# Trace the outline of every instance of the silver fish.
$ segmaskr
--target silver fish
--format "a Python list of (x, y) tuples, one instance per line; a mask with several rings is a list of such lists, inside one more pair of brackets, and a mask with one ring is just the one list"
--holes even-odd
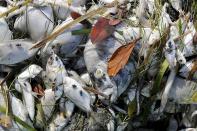
[(196, 83), (191, 81), (187, 80), (177, 77), (176, 77), (174, 81), (171, 89), (170, 90), (168, 95), (168, 99), (170, 99), (172, 101), (179, 103), (187, 104), (192, 103), (196, 103), (194, 102), (196, 101), (192, 100), (192, 96), (197, 92)]
[(57, 86), (63, 84), (63, 79), (66, 75), (67, 77), (67, 73), (65, 68), (60, 58), (54, 53), (48, 58), (48, 59), (46, 67), (46, 75), (44, 79), (45, 79), (45, 85), (49, 87), (47, 88), (52, 88), (54, 82), (55, 86)]
[(84, 52), (84, 57), (87, 69), (91, 79), (96, 88), (103, 93), (109, 96), (111, 95), (110, 101), (114, 101), (118, 98), (117, 97), (121, 95), (127, 87), (130, 82), (131, 79), (135, 69), (135, 65), (134, 62), (129, 62), (125, 67), (125, 68), (120, 71), (117, 75), (117, 76), (110, 78), (108, 74), (107, 73), (107, 62), (110, 57), (115, 50), (122, 45), (115, 39), (111, 37), (106, 40), (101, 42), (97, 44), (91, 44), (93, 43), (89, 40), (86, 45)]
[(81, 109), (86, 112), (90, 112), (91, 110), (90, 103), (91, 105), (91, 98), (89, 94), (83, 89), (80, 83), (79, 83), (75, 80), (69, 77), (64, 77), (64, 82), (63, 86), (64, 88), (64, 92), (63, 92), (65, 97), (69, 98), (73, 103)]
[(32, 41), (20, 39), (16, 40), (13, 40), (4, 42), (0, 44), (0, 64), (10, 65), (18, 63), (28, 59), (35, 55), (38, 49), (35, 49), (29, 50), (32, 46)]
[(170, 66), (170, 68), (175, 68), (176, 64), (177, 66), (176, 53), (176, 46), (174, 41), (170, 38), (166, 43), (166, 48), (165, 46), (164, 51), (166, 59), (168, 62)]
[(60, 99), (59, 109), (60, 107), (60, 112), (63, 112), (66, 117), (69, 118), (71, 117), (74, 111), (74, 108), (75, 106), (73, 102), (67, 99), (63, 98)]
[[(28, 116), (28, 112), (26, 108), (23, 104), (21, 100), (15, 97), (14, 95), (10, 94), (9, 97), (10, 95), (11, 103), (12, 111), (14, 115), (18, 117), (22, 120), (28, 123), (28, 124), (32, 124), (29, 119)], [(24, 130), (25, 128), (18, 123), (17, 124), (20, 128), (20, 129)]]
[(53, 123), (50, 123), (49, 127), (49, 131), (61, 131), (67, 124), (69, 122), (67, 118), (65, 118), (63, 114), (57, 114), (55, 118), (52, 122)]
[(55, 108), (55, 101), (56, 103), (54, 91), (51, 90), (53, 89), (47, 89), (44, 91), (44, 95), (41, 99), (41, 104), (44, 112), (45, 118), (47, 121), (50, 117), (51, 118), (52, 115)]
[[(77, 48), (81, 41), (83, 37), (83, 35), (74, 35), (73, 36), (72, 31), (77, 30), (79, 30), (83, 28), (83, 25), (79, 23), (73, 26), (68, 29), (67, 29), (62, 33), (56, 37), (53, 41), (51, 41), (44, 47), (43, 51), (46, 51), (50, 49), (50, 48), (59, 48), (59, 50), (57, 49), (55, 49), (59, 51), (60, 52), (55, 52), (58, 53), (65, 58), (71, 56), (72, 56), (72, 54), (76, 52)], [(70, 17), (69, 17), (59, 25), (57, 26), (56, 27), (53, 32), (65, 25), (72, 21), (73, 20), (70, 15)]]
[(17, 78), (15, 85), (16, 90), (22, 93), (24, 102), (28, 112), (31, 119), (32, 120), (34, 120), (35, 112), (35, 105), (34, 98), (31, 85), (30, 84), (28, 80), (29, 78), (33, 78), (39, 74), (42, 70), (42, 68), (40, 66), (33, 64), (31, 65), (20, 74), (19, 75)]
[(183, 37), (184, 48), (183, 49), (183, 53), (185, 57), (192, 56), (196, 54), (197, 54), (197, 49), (195, 43), (193, 43), (193, 38), (196, 32), (196, 30), (194, 26), (193, 22), (190, 21), (186, 26), (185, 32), (187, 32), (191, 31), (190, 33)]
[(32, 121), (33, 119), (34, 121), (35, 111), (35, 105), (34, 96), (32, 94), (32, 88), (29, 82), (27, 81), (25, 82), (21, 82), (20, 84), (22, 88), (22, 92), (23, 96), (24, 104), (25, 105), (29, 115)]
[(19, 75), (17, 79), (19, 80), (17, 81), (27, 81), (27, 79), (32, 78), (33, 78), (39, 74), (43, 69), (39, 66), (34, 64), (31, 65), (21, 73)]
[(1, 18), (0, 21), (0, 30), (1, 28), (0, 35), (0, 42), (4, 42), (5, 41), (13, 39), (12, 38), (12, 33), (9, 28), (7, 23), (4, 18)]
[(47, 6), (37, 7), (32, 7), (28, 6), (27, 9), (23, 15), (18, 17), (15, 22), (14, 24), (14, 28), (16, 29), (24, 32), (28, 32), (31, 37), (32, 40), (37, 41), (43, 38), (47, 35), (51, 33), (54, 27), (54, 19), (53, 12), (51, 6)]

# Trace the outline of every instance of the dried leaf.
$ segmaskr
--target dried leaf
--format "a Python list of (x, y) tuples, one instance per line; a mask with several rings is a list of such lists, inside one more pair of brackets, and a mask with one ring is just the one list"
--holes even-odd
[(118, 19), (110, 19), (109, 21), (109, 25), (116, 25), (120, 23), (122, 21)]
[(82, 16), (78, 13), (76, 12), (71, 12), (71, 16), (74, 20), (80, 17)]
[(44, 90), (40, 84), (39, 84), (34, 87), (33, 88), (33, 92), (35, 92), (40, 96), (44, 96)]
[(111, 35), (114, 31), (114, 29), (113, 25), (110, 25), (109, 22), (111, 20), (101, 17), (93, 27), (90, 34), (90, 38), (92, 42), (93, 43), (97, 43), (105, 39)]
[(1, 125), (5, 127), (11, 127), (12, 123), (11, 122), (11, 118), (9, 116), (5, 115), (1, 115), (0, 120), (0, 125)]
[(124, 67), (128, 61), (128, 60), (133, 49), (138, 40), (142, 39), (141, 38), (137, 38), (139, 39), (136, 39), (130, 43), (126, 45), (124, 45), (120, 47), (114, 52), (112, 56), (108, 62), (108, 72), (109, 76), (114, 76), (118, 73), (120, 69), (124, 68)]

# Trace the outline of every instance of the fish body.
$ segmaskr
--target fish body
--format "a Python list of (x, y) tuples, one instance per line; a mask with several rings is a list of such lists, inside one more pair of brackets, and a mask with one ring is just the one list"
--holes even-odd
[(0, 64), (10, 65), (19, 63), (32, 57), (35, 55), (38, 49), (35, 49), (29, 50), (32, 46), (32, 41), (20, 39), (16, 40), (12, 40), (4, 42), (0, 44)]
[(91, 98), (89, 94), (83, 89), (80, 83), (79, 83), (75, 80), (69, 77), (64, 77), (64, 96), (65, 96), (70, 99), (73, 103), (81, 109), (86, 112), (90, 112), (92, 110), (90, 106), (91, 102)]
[(21, 31), (29, 33), (29, 36), (30, 34), (32, 40), (36, 41), (40, 40), (51, 33), (54, 27), (54, 20), (53, 11), (51, 7), (49, 6), (43, 6), (41, 7), (27, 7), (27, 9), (23, 15), (18, 17), (15, 22), (14, 24), (14, 28)]
[(132, 77), (131, 77), (134, 72), (135, 68), (135, 64), (133, 62), (129, 62), (115, 77), (112, 77), (110, 78), (107, 72), (107, 64), (108, 60), (115, 51), (117, 48), (121, 46), (121, 43), (112, 37), (108, 38), (108, 39), (96, 44), (94, 44), (89, 40), (86, 45), (84, 52), (84, 57), (87, 69), (91, 79), (96, 88), (100, 91), (108, 96), (112, 95), (111, 96), (111, 101), (115, 101), (120, 94), (122, 94), (127, 87)]

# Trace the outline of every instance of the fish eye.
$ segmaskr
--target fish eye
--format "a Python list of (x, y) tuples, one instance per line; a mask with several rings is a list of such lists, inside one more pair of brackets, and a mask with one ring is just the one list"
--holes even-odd
[(103, 77), (104, 74), (102, 70), (101, 69), (97, 69), (94, 75), (95, 75), (96, 78), (100, 78)]

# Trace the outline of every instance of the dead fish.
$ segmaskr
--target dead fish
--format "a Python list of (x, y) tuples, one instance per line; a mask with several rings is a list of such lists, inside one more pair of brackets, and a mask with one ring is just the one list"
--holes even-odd
[(67, 73), (65, 68), (60, 58), (54, 53), (48, 58), (48, 59), (46, 67), (46, 75), (44, 79), (45, 79), (45, 85), (49, 86), (48, 87), (48, 88), (52, 88), (55, 83), (55, 87), (56, 86), (63, 84), (63, 79), (66, 75), (67, 77)]
[(181, 10), (182, 12), (182, 1), (180, 0), (172, 0), (168, 1), (170, 2), (173, 8), (180, 12)]
[(0, 35), (0, 42), (4, 42), (5, 41), (13, 39), (12, 38), (12, 33), (9, 28), (7, 23), (4, 18), (1, 18), (0, 21), (0, 30), (1, 28)]
[(196, 83), (182, 78), (176, 77), (173, 83), (172, 87), (169, 92), (168, 97), (168, 99), (177, 103), (188, 104), (192, 103), (196, 103), (195, 99), (191, 97), (194, 96), (197, 90), (196, 85)]
[(177, 62), (181, 65), (187, 64), (186, 63), (186, 59), (183, 53), (178, 49), (176, 51), (176, 56)]
[(28, 6), (27, 9), (23, 15), (18, 17), (15, 22), (14, 24), (14, 28), (23, 32), (28, 32), (31, 37), (32, 40), (37, 41), (43, 38), (47, 35), (49, 35), (52, 31), (54, 27), (54, 21), (53, 12), (51, 6), (33, 7)]
[(34, 64), (31, 65), (21, 73), (19, 74), (18, 78), (17, 78), (19, 82), (23, 81), (27, 81), (27, 79), (32, 78), (33, 78), (39, 74), (43, 69), (39, 66)]
[(127, 87), (131, 79), (135, 69), (135, 62), (132, 61), (127, 64), (115, 77), (110, 78), (108, 74), (107, 73), (107, 62), (110, 57), (115, 50), (122, 45), (115, 39), (110, 37), (110, 38), (101, 42), (97, 44), (91, 44), (93, 43), (89, 40), (86, 45), (84, 52), (84, 57), (87, 69), (90, 76), (91, 80), (96, 88), (100, 91), (108, 96), (112, 95), (111, 96), (110, 100), (113, 101), (114, 101), (118, 98), (117, 97), (121, 95)]
[(114, 118), (112, 114), (111, 115), (110, 111), (107, 110), (102, 108), (97, 108), (96, 112), (93, 112), (88, 120), (88, 124), (89, 123), (87, 127), (87, 130), (105, 130), (112, 131), (116, 130), (114, 128), (115, 125), (114, 124)]
[(183, 119), (182, 119), (181, 123), (184, 127), (189, 128), (196, 127), (196, 124), (197, 120), (195, 115), (197, 108), (196, 104), (192, 104), (188, 105), (187, 111), (186, 109), (182, 114)]
[(74, 107), (75, 107), (74, 103), (70, 101), (66, 101), (65, 104), (66, 114), (65, 112), (66, 117), (70, 118), (72, 115), (74, 111)]
[(67, 124), (69, 122), (68, 119), (65, 118), (63, 114), (59, 113), (61, 114), (57, 114), (56, 117), (52, 122), (53, 123), (50, 123), (49, 127), (49, 131), (61, 131)]
[(85, 74), (81, 74), (80, 78), (81, 76), (81, 78), (85, 83), (87, 85), (91, 87), (93, 86), (92, 81), (91, 83), (91, 79), (88, 73), (83, 73)]
[(32, 94), (32, 88), (29, 82), (27, 80), (26, 82), (22, 82), (20, 83), (22, 90), (23, 98), (24, 102), (24, 106), (25, 105), (29, 115), (32, 121), (34, 120), (35, 112), (35, 105), (34, 96)]
[(54, 91), (51, 90), (53, 89), (47, 89), (43, 92), (46, 92), (44, 93), (45, 95), (41, 98), (40, 102), (41, 100), (41, 104), (44, 112), (45, 118), (47, 120), (49, 120), (53, 114), (53, 112), (55, 108), (55, 103), (56, 101)]
[(165, 46), (164, 51), (166, 59), (168, 62), (170, 66), (170, 68), (175, 68), (176, 64), (177, 66), (176, 53), (176, 46), (173, 40), (170, 38), (166, 43), (166, 48)]
[[(75, 80), (69, 77), (64, 76), (66, 77), (63, 78), (64, 80), (63, 86), (62, 84), (64, 90), (63, 91), (64, 96), (68, 98), (77, 106), (81, 109), (86, 112), (90, 112), (91, 110), (90, 103), (91, 105), (91, 98), (89, 94), (83, 89), (80, 83), (79, 83)], [(60, 87), (55, 87), (58, 88)], [(60, 96), (55, 96), (58, 97)]]
[(147, 28), (133, 27), (124, 23), (122, 24), (117, 25), (116, 30), (113, 34), (114, 37), (119, 41), (123, 43), (128, 43), (132, 41), (134, 39), (140, 38), (141, 36), (141, 39), (136, 46), (140, 47), (139, 48), (138, 51), (140, 56), (144, 56), (145, 57), (147, 56), (147, 52), (151, 45), (153, 45), (155, 41), (160, 39), (160, 33), (157, 29), (153, 30), (151, 28), (145, 27)]
[(16, 90), (22, 93), (25, 106), (26, 106), (28, 112), (31, 119), (32, 120), (34, 120), (35, 112), (35, 105), (34, 98), (31, 85), (30, 84), (28, 80), (28, 79), (33, 78), (39, 74), (42, 70), (42, 68), (40, 66), (33, 64), (31, 65), (20, 74), (19, 75), (17, 78), (16, 83), (15, 81), (15, 86)]
[[(28, 116), (28, 112), (26, 108), (23, 104), (21, 100), (17, 98), (13, 95), (10, 93), (9, 94), (11, 101), (11, 105), (13, 114), (18, 117), (22, 120), (28, 123), (28, 124), (32, 124), (29, 119)], [(26, 129), (18, 123), (17, 124), (20, 128), (21, 129)]]
[(63, 98), (62, 99), (61, 97), (59, 106), (60, 112), (63, 112), (66, 117), (69, 118), (71, 117), (74, 111), (74, 108), (75, 106), (73, 102), (67, 99)]
[(185, 46), (184, 45), (183, 52), (184, 56), (187, 57), (192, 56), (196, 54), (197, 54), (197, 50), (195, 42), (194, 43), (193, 39), (195, 36), (196, 30), (193, 23), (192, 23), (190, 20), (186, 26), (185, 32), (187, 32), (191, 31), (190, 33), (183, 37), (183, 41)]
[(29, 50), (32, 46), (32, 41), (20, 39), (16, 40), (13, 40), (4, 42), (0, 44), (0, 64), (10, 65), (22, 62), (25, 60), (26, 60), (34, 56), (36, 53), (38, 49), (35, 49)]
[[(66, 30), (55, 38), (54, 40), (50, 42), (45, 46), (43, 50), (44, 52), (48, 50), (48, 48), (53, 48), (51, 49), (59, 48), (59, 50), (57, 49), (55, 49), (59, 51), (60, 52), (56, 52), (54, 53), (58, 53), (65, 58), (71, 56), (72, 56), (72, 54), (76, 52), (78, 46), (83, 38), (83, 35), (74, 35), (73, 36), (72, 31), (79, 30), (83, 28), (83, 25), (79, 23), (75, 25)], [(53, 32), (62, 27), (62, 26), (67, 24), (73, 20), (71, 16), (68, 17), (68, 18), (59, 25), (57, 26), (56, 27)]]

